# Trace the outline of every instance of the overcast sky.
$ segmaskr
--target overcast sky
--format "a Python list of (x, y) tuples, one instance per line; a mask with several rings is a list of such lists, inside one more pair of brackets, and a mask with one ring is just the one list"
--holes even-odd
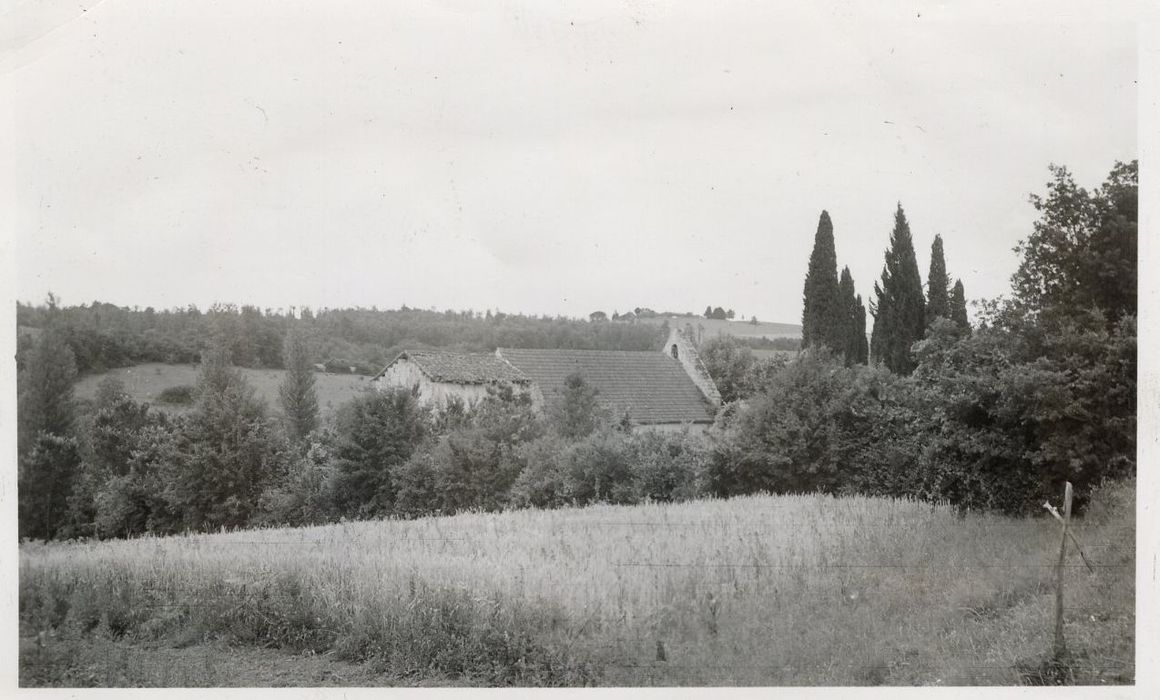
[(607, 2), (187, 2), (143, 0), (0, 2), (0, 104), (8, 105), (0, 145), (11, 157), (0, 181), (16, 248), (16, 297), (39, 302), (50, 289), (70, 305), (98, 300), (157, 308), (224, 301), (263, 306), (410, 306), (576, 315), (641, 307), (699, 311), (711, 303), (771, 321), (800, 322), (802, 284), (819, 213), (827, 208), (834, 222), (839, 267), (848, 265), (866, 298), (881, 268), (897, 202), (908, 214), (924, 278), (933, 236), (943, 234), (950, 276), (963, 278), (969, 299), (1003, 294), (1017, 263), (1011, 249), (1036, 219), (1027, 195), (1044, 190), (1050, 162), (1068, 165), (1083, 185), (1098, 186), (1115, 161), (1137, 158), (1137, 28), (1126, 15), (1049, 3), (1051, 13), (1024, 3), (894, 3), (869, 15), (827, 3), (737, 3)]

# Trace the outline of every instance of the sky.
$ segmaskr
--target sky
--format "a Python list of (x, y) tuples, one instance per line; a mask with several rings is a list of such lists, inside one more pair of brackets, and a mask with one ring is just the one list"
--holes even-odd
[(69, 305), (100, 301), (157, 308), (224, 302), (271, 307), (411, 306), (577, 316), (635, 308), (699, 312), (710, 304), (769, 321), (800, 322), (803, 281), (820, 211), (832, 215), (839, 267), (850, 266), (858, 292), (870, 300), (899, 202), (907, 213), (924, 279), (933, 236), (942, 234), (951, 278), (961, 278), (971, 300), (1005, 294), (1018, 261), (1012, 248), (1033, 229), (1029, 194), (1044, 192), (1050, 162), (1068, 166), (1082, 185), (1098, 187), (1115, 162), (1137, 157), (1137, 24), (1131, 11), (1077, 3), (880, 3), (859, 11), (847, 3), (727, 3), (586, 0), (582, 2), (230, 2), (0, 0), (0, 153), (11, 166), (0, 171), (0, 226), (9, 226), (16, 298), (38, 303), (51, 291)]

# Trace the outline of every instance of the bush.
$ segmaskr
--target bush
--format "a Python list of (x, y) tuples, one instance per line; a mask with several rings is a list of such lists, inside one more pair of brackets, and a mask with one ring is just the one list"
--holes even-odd
[(561, 457), (561, 467), (565, 495), (572, 503), (585, 504), (596, 502), (605, 502), (617, 504), (633, 504), (640, 499), (635, 487), (631, 462), (633, 456), (625, 434), (609, 428), (605, 428), (567, 447)]
[(292, 459), (282, 476), (264, 492), (260, 500), (259, 515), (254, 519), (257, 525), (298, 526), (321, 524), (335, 520), (339, 514), (334, 502), (334, 492), (337, 472), (331, 459), (327, 442), (315, 434), (310, 440), (305, 454)]
[(560, 458), (567, 444), (556, 435), (548, 435), (520, 446), (515, 454), (522, 468), (510, 490), (509, 503), (516, 507), (554, 508), (564, 505), (568, 502), (564, 475)]
[(664, 501), (686, 500), (699, 495), (699, 481), (707, 461), (707, 453), (704, 440), (685, 432), (674, 434), (659, 433), (645, 430), (632, 434), (629, 440), (635, 494), (641, 500)]
[(1109, 332), (1102, 314), (1070, 311), (1065, 315), (1046, 313), (1030, 316), (1007, 308), (968, 338), (958, 338), (949, 327), (936, 327), (916, 349), (919, 366), (916, 374), (931, 421), (931, 437), (923, 454), (926, 495), (968, 506), (1012, 512), (1036, 512), (1045, 498), (1055, 498), (1066, 480), (1076, 487), (1077, 509), (1086, 502), (1088, 491), (1104, 478), (1121, 478), (1135, 473), (1136, 318), (1128, 315)]
[(794, 359), (771, 378), (764, 392), (726, 417), (712, 432), (703, 488), (711, 494), (726, 496), (759, 492), (784, 493), (814, 492), (904, 495), (914, 492), (918, 478), (918, 456), (926, 427), (919, 419), (913, 387), (909, 380), (878, 367), (846, 366), (823, 349), (814, 349)]
[(197, 391), (196, 387), (189, 385), (179, 385), (163, 389), (157, 396), (157, 401), (160, 403), (176, 405), (192, 405), (196, 399)]
[(395, 501), (393, 505), (393, 513), (406, 517), (420, 517), (438, 512), (441, 507), (440, 496), (435, 486), (438, 461), (440, 457), (438, 451), (439, 443), (432, 441), (419, 448), (405, 461), (392, 468), (391, 477), (395, 487)]

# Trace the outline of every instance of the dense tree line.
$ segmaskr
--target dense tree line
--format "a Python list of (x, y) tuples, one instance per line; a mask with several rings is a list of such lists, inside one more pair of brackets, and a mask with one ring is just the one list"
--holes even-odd
[(436, 414), (420, 405), (411, 392), (366, 390), (321, 424), (309, 368), (301, 362), (303, 342), (296, 327), (285, 340), (287, 371), (279, 393), (280, 416), (275, 418), (231, 362), (228, 338), (218, 335), (202, 357), (192, 411), (172, 417), (133, 400), (114, 377), (103, 381), (92, 404), (79, 405), (72, 397), (73, 361), (62, 335), (43, 332), (28, 351), (21, 374), (19, 533), (32, 538), (118, 537), (276, 524), (299, 525), (353, 518), (424, 515), (481, 509), (685, 498), (701, 493), (694, 483), (707, 454), (703, 444), (685, 435), (663, 436), (632, 434), (626, 423), (601, 408), (596, 393), (578, 374), (567, 379), (564, 400), (545, 416), (533, 409), (528, 395), (499, 390), (471, 409), (457, 403)]
[(77, 371), (82, 374), (145, 362), (196, 363), (215, 337), (224, 338), (232, 364), (242, 367), (284, 368), (283, 340), (292, 325), (314, 351), (310, 362), (326, 364), (328, 371), (374, 374), (403, 348), (444, 347), (467, 351), (489, 351), (499, 347), (641, 350), (656, 349), (668, 331), (661, 325), (642, 323), (597, 323), (561, 317), (539, 317), (497, 312), (450, 311), (353, 309), (261, 309), (220, 303), (203, 312), (194, 306), (173, 310), (131, 309), (100, 302), (61, 308), (53, 298), (50, 305), (17, 304), (17, 323), (26, 331), (18, 335), (25, 350), (34, 342), (27, 330), (53, 328), (72, 352)]

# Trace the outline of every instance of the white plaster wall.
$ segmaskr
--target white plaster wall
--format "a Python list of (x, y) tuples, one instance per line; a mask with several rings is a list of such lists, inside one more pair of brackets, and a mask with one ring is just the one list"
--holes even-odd
[(674, 327), (670, 331), (669, 336), (664, 345), (663, 351), (667, 356), (672, 357), (672, 346), (677, 344), (678, 352), (678, 360), (688, 375), (714, 406), (720, 406), (722, 402), (719, 391), (700, 361), (699, 356), (694, 345), (679, 329)]
[(433, 381), (410, 359), (402, 359), (389, 367), (383, 375), (374, 381), (377, 389), (401, 388), (409, 390), (418, 386), (418, 400), (423, 405), (443, 409), (453, 397), (457, 398), (469, 407), (488, 396), (487, 385), (477, 384), (466, 385)]
[(632, 426), (633, 432), (651, 432), (671, 434), (679, 433), (687, 429), (690, 435), (703, 436), (711, 424), (705, 423), (691, 423), (687, 424), (675, 423), (663, 423), (661, 424), (641, 424)]

